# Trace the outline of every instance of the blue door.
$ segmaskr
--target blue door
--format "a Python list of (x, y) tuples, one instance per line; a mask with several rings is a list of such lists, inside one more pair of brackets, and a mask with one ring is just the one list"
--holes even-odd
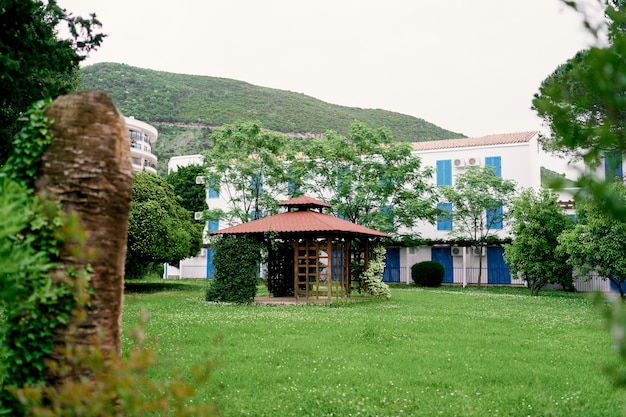
[(387, 248), (385, 256), (385, 267), (383, 273), (383, 282), (394, 283), (400, 283), (400, 252), (399, 248)]
[(213, 257), (215, 250), (216, 249), (207, 249), (207, 259), (206, 278), (209, 279), (214, 279), (214, 272)]
[(453, 260), (450, 247), (431, 247), (431, 260), (441, 263), (444, 267), (445, 273), (443, 280), (443, 283), (454, 283), (453, 268)]
[(504, 249), (500, 247), (487, 247), (487, 280), (488, 284), (511, 285), (511, 274), (508, 266), (504, 261)]

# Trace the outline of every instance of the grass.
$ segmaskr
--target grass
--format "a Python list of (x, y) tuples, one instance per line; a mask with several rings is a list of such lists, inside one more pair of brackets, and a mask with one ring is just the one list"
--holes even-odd
[[(150, 376), (154, 378), (167, 378), (208, 359), (217, 363), (210, 386), (200, 387), (195, 401), (208, 401), (220, 405), (224, 416), (616, 416), (625, 415), (626, 390), (614, 387), (605, 369), (620, 366), (609, 335), (597, 310), (585, 296), (545, 292), (540, 297), (529, 297), (526, 289), (482, 289), (468, 288), (420, 289), (413, 287), (394, 287), (389, 302), (364, 302), (325, 306), (248, 306), (208, 304), (203, 300), (206, 281), (131, 282), (127, 285), (123, 321), (125, 329), (137, 323), (142, 308), (151, 315), (146, 334), (154, 339), (158, 362)], [(134, 344), (125, 336), (122, 344), (127, 352)]]

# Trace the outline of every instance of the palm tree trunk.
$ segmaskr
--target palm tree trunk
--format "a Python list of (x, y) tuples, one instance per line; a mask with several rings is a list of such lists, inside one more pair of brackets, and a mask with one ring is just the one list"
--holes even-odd
[[(133, 174), (130, 158), (129, 134), (124, 119), (109, 97), (105, 93), (91, 91), (62, 96), (56, 99), (47, 111), (48, 118), (54, 121), (51, 130), (53, 137), (51, 144), (44, 154), (39, 178), (36, 183), (36, 192), (41, 195), (51, 195), (60, 201), (64, 213), (77, 216), (80, 226), (86, 233), (86, 240), (78, 255), (68, 243), (60, 252), (61, 263), (58, 272), (68, 268), (78, 270), (91, 264), (91, 280), (89, 284), (94, 292), (84, 318), (73, 317), (67, 327), (59, 329), (55, 336), (55, 349), (51, 363), (65, 362), (63, 352), (68, 343), (88, 346), (95, 343), (107, 355), (120, 356), (121, 324), (124, 273), (127, 239), (127, 229), (132, 191)], [(55, 366), (47, 368), (47, 376), (51, 382), (64, 377), (55, 374)], [(74, 370), (75, 375), (80, 375), (84, 370)]]

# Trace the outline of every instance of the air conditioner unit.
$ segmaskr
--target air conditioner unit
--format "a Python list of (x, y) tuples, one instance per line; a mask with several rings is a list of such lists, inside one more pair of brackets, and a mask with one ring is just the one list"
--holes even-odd
[(479, 166), (480, 164), (480, 159), (476, 157), (471, 157), (466, 160), (466, 165), (469, 166)]
[(454, 246), (452, 247), (451, 248), (451, 255), (454, 256), (463, 256), (464, 247)]
[(485, 247), (473, 247), (472, 250), (473, 255), (476, 256), (481, 256), (481, 257), (485, 256), (486, 252), (486, 251)]
[(465, 166), (465, 160), (458, 158), (453, 160), (453, 165), (457, 168), (461, 168)]
[(197, 176), (195, 180), (196, 184), (204, 184), (205, 182), (205, 177), (201, 176)]
[(194, 220), (202, 220), (203, 218), (203, 212), (195, 212), (194, 215)]

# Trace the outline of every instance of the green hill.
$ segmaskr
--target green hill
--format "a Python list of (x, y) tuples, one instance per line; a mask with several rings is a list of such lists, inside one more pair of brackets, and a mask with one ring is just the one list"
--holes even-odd
[(295, 136), (308, 137), (322, 134), (331, 129), (345, 135), (353, 122), (362, 122), (372, 127), (387, 126), (392, 132), (395, 139), (403, 141), (419, 141), (457, 138), (465, 135), (443, 129), (422, 119), (385, 110), (353, 108), (330, 104), (303, 94), (257, 86), (241, 81), (215, 77), (177, 74), (139, 68), (117, 63), (101, 63), (82, 68), (83, 89), (103, 91), (110, 95), (125, 116), (131, 116), (154, 125), (159, 131), (159, 139), (153, 149), (159, 160), (159, 172), (164, 173), (167, 162), (171, 156), (197, 153), (207, 148), (208, 140), (212, 128), (241, 119), (250, 120), (260, 120), (265, 128)]

